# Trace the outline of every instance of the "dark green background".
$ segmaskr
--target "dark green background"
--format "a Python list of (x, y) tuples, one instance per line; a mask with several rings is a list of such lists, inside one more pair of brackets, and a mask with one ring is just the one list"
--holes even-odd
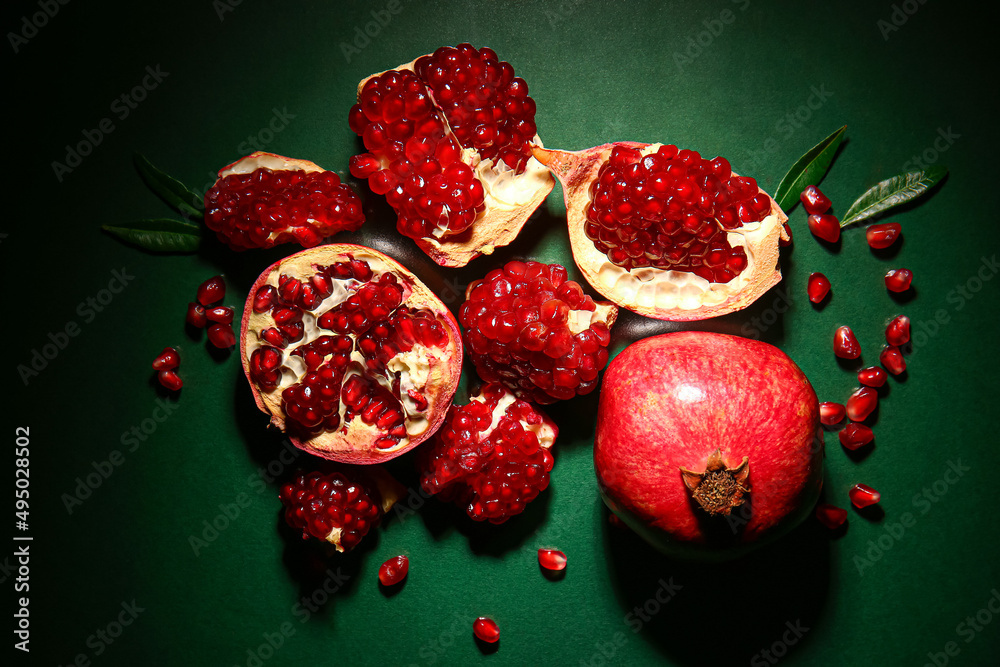
[[(995, 16), (954, 3), (909, 1), (905, 24), (884, 35), (877, 22), (892, 20), (893, 2), (573, 2), (403, 3), (366, 46), (346, 58), (344, 48), (386, 3), (244, 1), (220, 16), (213, 2), (77, 2), (66, 4), (17, 52), (5, 45), (7, 167), (2, 248), (5, 279), (6, 434), (20, 424), (31, 428), (31, 664), (68, 664), (82, 653), (96, 665), (247, 665), (269, 634), (291, 631), (265, 665), (408, 664), (768, 664), (759, 652), (780, 641), (788, 623), (809, 628), (781, 660), (787, 665), (921, 665), (952, 640), (960, 651), (950, 665), (988, 665), (1000, 656), (1000, 617), (969, 637), (956, 626), (984, 607), (1000, 583), (996, 510), (995, 353), (1000, 283), (988, 262), (998, 251), (995, 174), (997, 98)], [(234, 254), (209, 239), (197, 255), (153, 256), (125, 246), (98, 231), (101, 225), (172, 213), (140, 183), (130, 161), (135, 150), (194, 188), (205, 189), (217, 169), (239, 157), (279, 111), (295, 116), (265, 144), (267, 150), (315, 161), (342, 174), (359, 144), (345, 123), (358, 79), (462, 40), (492, 47), (529, 82), (541, 136), (550, 147), (577, 149), (614, 140), (664, 141), (727, 157), (771, 192), (796, 157), (845, 122), (848, 139), (822, 186), (840, 214), (868, 185), (896, 173), (923, 151), (952, 172), (941, 189), (921, 203), (891, 217), (904, 225), (904, 241), (878, 257), (867, 248), (862, 227), (845, 229), (840, 247), (824, 248), (807, 232), (801, 206), (790, 213), (796, 244), (783, 253), (784, 281), (745, 312), (682, 327), (754, 335), (781, 347), (806, 371), (822, 400), (845, 400), (856, 379), (830, 352), (833, 329), (848, 323), (860, 337), (866, 362), (875, 363), (886, 318), (905, 311), (919, 332), (906, 378), (890, 380), (877, 417), (875, 448), (850, 457), (828, 433), (826, 500), (846, 508), (848, 487), (862, 481), (882, 491), (884, 514), (850, 512), (847, 530), (832, 536), (813, 520), (770, 549), (741, 562), (709, 567), (671, 562), (610, 525), (596, 492), (590, 455), (596, 394), (551, 408), (562, 429), (550, 489), (521, 516), (501, 527), (477, 525), (433, 498), (415, 513), (392, 517), (348, 557), (325, 557), (280, 522), (276, 485), (256, 482), (258, 470), (277, 460), (283, 443), (254, 407), (236, 355), (219, 354), (187, 334), (181, 317), (199, 282), (224, 271), (234, 306), (261, 269), (295, 248)], [(571, 264), (558, 187), (513, 246), (458, 270), (439, 269), (397, 233), (387, 206), (354, 181), (369, 217), (356, 239), (396, 256), (457, 307), (456, 290), (515, 254)], [(121, 436), (153, 415), (161, 396), (148, 364), (165, 344), (181, 347), (184, 387), (172, 415), (132, 452)], [(82, 330), (26, 387), (15, 370), (70, 321)], [(108, 116), (116, 128), (60, 183), (50, 165)], [(125, 461), (70, 514), (61, 499), (116, 449)], [(147, 65), (169, 74), (126, 119), (116, 118), (110, 104), (142, 81)], [(375, 572), (384, 558), (403, 552), (412, 559), (409, 580), (394, 596), (380, 593)], [(135, 277), (91, 322), (77, 308), (105, 288), (117, 268)], [(615, 327), (615, 350), (639, 337), (680, 327), (628, 315)], [(471, 636), (471, 620), (486, 613), (503, 629), (498, 652), (485, 656)], [(294, 605), (323, 586), (329, 569), (344, 580), (334, 596), (305, 622)], [(550, 544), (568, 553), (566, 578), (552, 582), (540, 574), (534, 550)], [(245, 500), (238, 516), (196, 555), (189, 542), (228, 505)], [(145, 611), (109, 646), (92, 637), (133, 600)], [(914, 290), (905, 298), (890, 298), (880, 276), (900, 264), (915, 271)], [(833, 299), (819, 310), (805, 299), (806, 277), (822, 270), (833, 281)], [(682, 588), (647, 623), (628, 616), (671, 581)], [(4, 32), (18, 31), (39, 5), (22, 1), (5, 10)], [(405, 456), (392, 469), (413, 488), (412, 456)], [(936, 482), (942, 494), (933, 505), (916, 497)], [(3, 549), (4, 587), (13, 587), (9, 548)], [(806, 108), (814, 87), (830, 94), (815, 110)], [(950, 462), (971, 468), (948, 485)], [(954, 135), (942, 153), (933, 149), (940, 131)], [(907, 512), (915, 519), (902, 535), (894, 527)], [(727, 9), (733, 22), (713, 23)], [(959, 298), (960, 285), (980, 290)]]

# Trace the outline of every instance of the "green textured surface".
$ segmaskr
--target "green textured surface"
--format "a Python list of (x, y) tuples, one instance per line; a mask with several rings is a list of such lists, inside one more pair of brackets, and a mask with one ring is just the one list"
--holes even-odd
[[(996, 189), (986, 168), (996, 151), (995, 16), (943, 2), (657, 3), (402, 2), (366, 47), (346, 58), (343, 49), (388, 3), (242, 2), (219, 16), (220, 3), (69, 3), (15, 51), (7, 46), (8, 147), (17, 158), (8, 169), (3, 245), (8, 382), (5, 424), (31, 428), (31, 664), (70, 664), (81, 655), (95, 665), (574, 664), (764, 665), (768, 648), (787, 665), (921, 665), (954, 641), (954, 665), (995, 665), (999, 656), (1000, 610), (1000, 530), (995, 513), (997, 455), (993, 414), (998, 310)], [(246, 153), (245, 138), (258, 135), (272, 152), (311, 159), (342, 174), (358, 143), (345, 124), (357, 79), (465, 39), (492, 47), (528, 80), (546, 145), (572, 150), (615, 140), (669, 141), (728, 159), (771, 192), (796, 157), (845, 122), (848, 138), (822, 187), (841, 213), (864, 190), (925, 151), (952, 171), (943, 188), (897, 216), (906, 238), (884, 256), (869, 252), (861, 228), (845, 229), (840, 247), (826, 250), (808, 234), (801, 206), (790, 215), (797, 242), (783, 255), (784, 282), (746, 311), (684, 327), (759, 336), (785, 350), (811, 377), (821, 400), (844, 400), (854, 385), (853, 373), (836, 362), (829, 347), (833, 328), (850, 323), (874, 363), (886, 318), (905, 310), (918, 332), (906, 380), (891, 379), (875, 428), (877, 444), (867, 455), (848, 456), (829, 432), (826, 499), (845, 507), (847, 488), (861, 480), (882, 491), (884, 517), (851, 512), (847, 532), (832, 539), (815, 521), (746, 561), (714, 567), (677, 564), (609, 527), (593, 481), (591, 446), (596, 396), (578, 398), (550, 410), (562, 428), (550, 489), (524, 515), (501, 527), (476, 525), (432, 498), (414, 513), (393, 518), (349, 557), (324, 559), (279, 524), (276, 485), (261, 482), (257, 471), (280, 460), (281, 442), (254, 407), (236, 356), (218, 355), (187, 334), (179, 318), (198, 283), (222, 270), (236, 305), (260, 270), (294, 248), (234, 255), (212, 242), (198, 255), (151, 256), (98, 232), (100, 225), (171, 214), (140, 182), (130, 160), (135, 150), (190, 186), (204, 189), (217, 169)], [(558, 188), (513, 246), (460, 271), (438, 269), (394, 230), (390, 210), (361, 185), (370, 221), (355, 237), (401, 259), (457, 308), (456, 290), (512, 254), (571, 264)], [(148, 363), (167, 343), (181, 346), (185, 387), (171, 415), (133, 449), (126, 433), (160, 413)], [(26, 388), (15, 370), (71, 321), (81, 330)], [(50, 165), (106, 117), (115, 129), (59, 183)], [(401, 551), (411, 556), (411, 575), (402, 590), (388, 597), (375, 584), (378, 564)], [(117, 449), (124, 461), (70, 514), (62, 499)], [(147, 65), (169, 73), (125, 119), (112, 102), (142, 81)], [(470, 635), (472, 618), (491, 614), (502, 626), (499, 651), (485, 656)], [(566, 578), (551, 582), (539, 573), (534, 549), (554, 545), (570, 556)], [(238, 516), (196, 555), (189, 542), (228, 505), (244, 501)], [(615, 329), (615, 345), (676, 327), (626, 315)], [(911, 297), (890, 299), (880, 276), (900, 264), (916, 275)], [(833, 282), (833, 299), (818, 310), (805, 299), (806, 277), (823, 271)], [(98, 313), (88, 313), (86, 299), (99, 296), (117, 269), (135, 277)], [(109, 644), (98, 636), (132, 600), (144, 611)], [(33, 1), (5, 7), (5, 30), (23, 30), (22, 18), (40, 11)], [(16, 583), (10, 546), (1, 554), (5, 590)], [(787, 623), (809, 628), (793, 645), (782, 644)], [(682, 587), (662, 608), (655, 596), (670, 581)], [(301, 612), (300, 597), (328, 599), (315, 614)], [(413, 486), (410, 456), (392, 467)], [(971, 469), (948, 484), (949, 464), (959, 461)], [(632, 609), (645, 605), (657, 611), (645, 622)], [(961, 623), (980, 612), (980, 631)], [(914, 520), (900, 535), (897, 525), (908, 512)], [(882, 34), (895, 12), (900, 29)], [(286, 631), (276, 652), (265, 642)]]

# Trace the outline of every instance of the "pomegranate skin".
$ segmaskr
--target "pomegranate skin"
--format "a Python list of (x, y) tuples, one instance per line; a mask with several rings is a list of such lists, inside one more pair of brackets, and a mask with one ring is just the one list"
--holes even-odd
[[(598, 408), (594, 453), (595, 468), (601, 495), (610, 509), (654, 547), (671, 556), (707, 560), (723, 560), (736, 557), (787, 532), (811, 513), (823, 483), (823, 444), (816, 393), (799, 367), (778, 349), (766, 343), (728, 335), (693, 331), (670, 333), (647, 338), (630, 345), (614, 359), (605, 372)], [(750, 473), (745, 482), (750, 492), (727, 513), (708, 514), (692, 497), (681, 470), (703, 473), (717, 448), (727, 469), (738, 469), (746, 456)]]

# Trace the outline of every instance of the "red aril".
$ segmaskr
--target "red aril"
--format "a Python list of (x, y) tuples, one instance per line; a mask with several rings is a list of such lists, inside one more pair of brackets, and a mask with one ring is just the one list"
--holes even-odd
[(208, 321), (223, 324), (231, 324), (234, 316), (233, 308), (221, 306), (216, 306), (205, 311), (205, 315)]
[(220, 302), (224, 299), (226, 291), (226, 286), (222, 275), (208, 279), (198, 287), (196, 297), (198, 302), (206, 308)]
[(899, 223), (883, 223), (869, 226), (866, 231), (866, 239), (869, 246), (875, 249), (883, 249), (892, 245), (901, 234), (901, 227)]
[(859, 342), (850, 327), (846, 326), (842, 326), (835, 330), (833, 348), (836, 356), (845, 359), (857, 359), (861, 354), (861, 350)]
[(565, 570), (567, 563), (566, 555), (561, 551), (548, 548), (538, 548), (538, 558), (540, 566), (545, 569), (551, 571), (560, 571)]
[(816, 517), (821, 523), (829, 529), (833, 530), (843, 525), (847, 518), (847, 511), (829, 504), (819, 504), (816, 509)]
[(894, 346), (901, 346), (910, 341), (910, 319), (904, 315), (899, 315), (889, 322), (886, 328), (885, 335), (887, 343)]
[(880, 502), (880, 493), (871, 487), (867, 485), (859, 483), (850, 489), (849, 496), (853, 505), (860, 509), (876, 504)]
[(232, 325), (228, 323), (214, 323), (208, 326), (207, 334), (210, 342), (215, 347), (224, 349), (232, 347), (236, 344), (235, 334)]
[(791, 245), (793, 241), (792, 235), (792, 231), (787, 221), (782, 224), (782, 227), (784, 232), (779, 239), (779, 247), (786, 247)]
[(487, 617), (479, 617), (474, 621), (473, 630), (475, 637), (482, 641), (489, 643), (496, 643), (499, 639), (499, 628), (496, 622)]
[(172, 370), (160, 370), (158, 373), (158, 380), (162, 386), (172, 391), (177, 391), (181, 389), (183, 385), (183, 383), (176, 371), (171, 369)]
[(815, 272), (810, 274), (808, 281), (807, 290), (808, 296), (811, 302), (815, 303), (819, 303), (829, 294), (831, 287), (829, 279), (822, 273)]
[(244, 309), (241, 330), (241, 359), (259, 408), (271, 417), (271, 423), (288, 434), (293, 444), (313, 454), (347, 463), (375, 463), (393, 458), (428, 439), (443, 421), (459, 379), (462, 355), (458, 326), (447, 307), (414, 275), (386, 255), (360, 245), (326, 245), (289, 256), (266, 269), (251, 288)]
[(888, 345), (883, 347), (879, 358), (881, 363), (886, 370), (894, 375), (898, 375), (906, 370), (906, 362), (898, 347), (892, 345)]
[(165, 347), (152, 363), (152, 368), (157, 371), (170, 370), (178, 367), (180, 362), (179, 352), (175, 348), (169, 347)]
[(839, 424), (846, 417), (846, 409), (844, 405), (833, 402), (824, 402), (819, 404), (819, 408), (820, 420), (823, 425), (832, 426)]
[(406, 555), (400, 555), (386, 560), (380, 567), (378, 573), (378, 577), (382, 585), (387, 586), (392, 586), (397, 584), (407, 577), (409, 561)]
[(814, 214), (808, 216), (808, 227), (814, 236), (830, 243), (834, 243), (839, 240), (841, 228), (839, 220), (834, 215), (822, 214)]
[(872, 429), (864, 424), (854, 423), (850, 423), (842, 430), (837, 434), (841, 443), (846, 449), (855, 450), (873, 441), (874, 435)]
[(830, 209), (832, 202), (820, 190), (816, 185), (809, 185), (799, 196), (804, 208), (808, 214), (821, 214), (825, 213)]
[(887, 378), (886, 372), (881, 368), (873, 366), (862, 369), (858, 373), (858, 380), (861, 385), (876, 388), (884, 385)]
[(190, 302), (186, 314), (186, 321), (193, 326), (199, 328), (204, 328), (208, 322), (206, 315), (204, 306), (195, 302)]
[(889, 291), (898, 293), (903, 292), (909, 289), (911, 285), (913, 276), (912, 271), (904, 268), (894, 269), (887, 272), (885, 276), (885, 285)]
[(664, 320), (700, 320), (743, 309), (781, 279), (777, 261), (787, 216), (753, 179), (734, 174), (726, 158), (705, 159), (698, 152), (670, 145), (620, 142), (575, 152), (535, 148), (534, 155), (552, 170), (563, 185), (570, 239), (575, 262), (592, 286), (612, 301), (641, 315)]
[(861, 387), (851, 394), (846, 403), (846, 412), (849, 419), (854, 422), (859, 422), (864, 420), (874, 411), (878, 404), (878, 394), (875, 389), (868, 387)]

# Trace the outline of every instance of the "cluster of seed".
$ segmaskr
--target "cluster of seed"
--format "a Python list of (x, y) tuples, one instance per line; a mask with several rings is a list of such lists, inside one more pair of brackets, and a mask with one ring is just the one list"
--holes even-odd
[(380, 521), (382, 512), (379, 505), (364, 487), (351, 481), (341, 473), (324, 474), (317, 472), (298, 475), (292, 482), (284, 485), (278, 495), (284, 507), (287, 524), (302, 530), (304, 540), (311, 536), (324, 541), (336, 527), (340, 529), (339, 544), (344, 551), (349, 551)]

